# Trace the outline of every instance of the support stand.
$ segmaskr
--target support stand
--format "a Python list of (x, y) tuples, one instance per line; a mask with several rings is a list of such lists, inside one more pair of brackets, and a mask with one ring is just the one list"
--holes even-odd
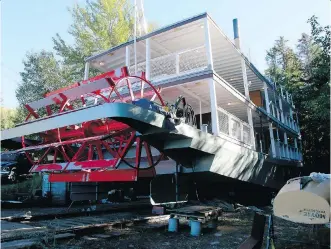
[(169, 220), (168, 231), (173, 232), (177, 232), (176, 225), (177, 227), (180, 219), (188, 220), (189, 224), (191, 228), (191, 233), (190, 231), (191, 236), (198, 236), (201, 234), (202, 226), (205, 224), (211, 228), (215, 228), (217, 224), (218, 217), (222, 214), (222, 210), (218, 207), (202, 206), (186, 206), (188, 207), (179, 208), (171, 211)]
[(264, 229), (266, 220), (266, 216), (262, 214), (256, 213), (255, 213), (254, 217), (253, 224), (250, 237), (243, 242), (238, 248), (239, 249), (260, 249), (262, 246), (264, 234)]

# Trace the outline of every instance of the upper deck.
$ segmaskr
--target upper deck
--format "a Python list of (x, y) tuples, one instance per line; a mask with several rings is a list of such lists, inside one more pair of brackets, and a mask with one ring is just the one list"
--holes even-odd
[[(207, 13), (204, 13), (159, 29), (136, 39), (136, 43), (132, 40), (105, 51), (86, 58), (86, 78), (90, 67), (97, 69), (104, 72), (127, 65), (131, 74), (142, 71), (146, 71), (146, 77), (156, 86), (163, 87), (162, 96), (165, 100), (172, 101), (180, 94), (184, 95), (198, 114), (212, 113), (213, 106), (210, 101), (212, 97), (208, 79), (212, 79), (215, 83), (215, 94), (216, 102), (215, 107), (218, 113), (217, 121), (213, 128), (213, 134), (224, 127), (223, 122), (229, 123), (231, 118), (236, 119), (245, 126), (253, 128), (261, 123), (264, 129), (268, 129), (270, 119), (278, 132), (274, 134), (275, 140), (274, 153), (281, 157), (286, 155), (280, 152), (287, 142), (287, 135), (300, 139), (300, 132), (292, 96), (281, 87), (267, 78), (261, 73), (256, 68), (239, 49), (232, 40), (228, 38)], [(241, 142), (244, 142), (245, 131), (243, 127), (240, 134), (234, 137), (241, 137)], [(252, 110), (251, 121), (247, 110), (247, 105)], [(228, 116), (225, 121), (221, 118), (224, 114)], [(227, 135), (231, 135), (231, 131), (227, 131)], [(230, 125), (226, 125), (226, 131)]]
[[(269, 100), (273, 102), (270, 107), (270, 116), (275, 118), (291, 132), (298, 133), (299, 130), (297, 122), (290, 114), (290, 109), (295, 112), (291, 95), (261, 74), (251, 62), (241, 52), (235, 45), (222, 31), (207, 13), (202, 14), (157, 30), (144, 36), (136, 38), (136, 60), (135, 55), (134, 41), (132, 40), (100, 53), (87, 58), (86, 61), (89, 66), (104, 72), (127, 65), (131, 74), (140, 71), (146, 71), (147, 78), (155, 85), (162, 85), (163, 87), (175, 84), (175, 82), (190, 78), (200, 79), (210, 73), (214, 74), (232, 88), (235, 92), (239, 94), (248, 101), (250, 101), (245, 95), (245, 87), (242, 69), (242, 60), (245, 63), (249, 92), (254, 94), (257, 91), (262, 91), (264, 96), (264, 88), (268, 88)], [(233, 107), (227, 106), (228, 102), (220, 103), (221, 107), (241, 118), (240, 111)], [(251, 100), (251, 104), (261, 107), (267, 114), (266, 102), (262, 95), (262, 102), (259, 106)], [(279, 101), (282, 102), (283, 113), (286, 114), (283, 118), (276, 111), (280, 112)], [(207, 96), (201, 96), (202, 99)], [(135, 67), (135, 59), (137, 63)]]

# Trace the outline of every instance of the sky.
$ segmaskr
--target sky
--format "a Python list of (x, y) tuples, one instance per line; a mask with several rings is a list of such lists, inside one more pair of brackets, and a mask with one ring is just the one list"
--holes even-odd
[[(307, 21), (312, 15), (316, 15), (319, 19), (320, 24), (327, 26), (330, 22), (330, 0), (215, 0), (144, 0), (146, 21), (155, 23), (160, 27), (165, 26), (204, 12), (208, 13), (229, 38), (233, 39), (232, 20), (238, 17), (239, 23), (242, 50), (262, 73), (266, 68), (265, 58), (267, 50), (273, 46), (275, 40), (281, 36), (285, 37), (293, 48), (303, 32), (310, 33), (310, 27)], [(2, 106), (12, 108), (18, 105), (15, 95), (15, 91), (20, 81), (20, 73), (24, 68), (22, 62), (27, 52), (45, 50), (49, 51), (53, 49), (52, 37), (58, 32), (69, 44), (73, 42), (72, 37), (67, 33), (73, 19), (67, 9), (76, 3), (84, 4), (85, 0), (1, 0), (1, 88)]]

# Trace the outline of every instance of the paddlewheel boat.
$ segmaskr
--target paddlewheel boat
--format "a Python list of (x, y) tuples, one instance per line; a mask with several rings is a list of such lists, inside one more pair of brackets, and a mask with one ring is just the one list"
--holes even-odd
[[(150, 195), (153, 204), (184, 202), (191, 198), (230, 197), (244, 203), (255, 202), (259, 200), (270, 200), (271, 193), (280, 189), (289, 178), (296, 176), (302, 165), (300, 128), (291, 95), (280, 86), (263, 76), (241, 52), (237, 20), (234, 20), (234, 43), (225, 35), (208, 14), (204, 13), (137, 38), (86, 59), (84, 80), (45, 94), (44, 98), (25, 104), (28, 114), (25, 122), (15, 127), (1, 132), (1, 144), (5, 146), (19, 140), (22, 148), (9, 153), (24, 152), (32, 165), (30, 172), (48, 174), (50, 182), (127, 184), (139, 188), (140, 183), (145, 183), (144, 191)], [(89, 77), (90, 67), (101, 72), (97, 76)]]

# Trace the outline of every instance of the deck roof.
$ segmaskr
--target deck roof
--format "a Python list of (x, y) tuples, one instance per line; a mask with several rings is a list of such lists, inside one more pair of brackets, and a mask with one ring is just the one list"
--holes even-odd
[[(251, 84), (250, 90), (255, 90), (263, 88), (263, 82), (267, 83), (270, 88), (274, 89), (274, 84), (259, 71), (248, 59), (241, 51), (237, 49), (232, 40), (226, 36), (213, 19), (206, 12), (156, 30), (143, 36), (137, 38), (137, 56), (138, 62), (144, 60), (146, 43), (146, 38), (151, 38), (152, 42), (151, 49), (152, 58), (158, 56), (167, 54), (195, 46), (204, 45), (204, 32), (202, 28), (204, 18), (208, 18), (210, 25), (210, 33), (214, 64), (214, 70), (222, 77), (232, 85), (237, 87), (240, 92), (244, 92), (243, 85), (241, 65), (240, 61), (243, 57), (246, 63), (248, 80)], [(129, 46), (133, 47), (134, 41), (132, 40), (89, 57), (84, 61), (91, 62), (91, 66), (100, 70), (104, 71), (118, 67), (124, 66), (125, 62), (125, 48)], [(107, 69), (99, 65), (100, 61), (106, 61), (111, 61)], [(133, 58), (131, 58), (131, 65), (134, 64)], [(182, 48), (180, 44), (184, 45)]]

